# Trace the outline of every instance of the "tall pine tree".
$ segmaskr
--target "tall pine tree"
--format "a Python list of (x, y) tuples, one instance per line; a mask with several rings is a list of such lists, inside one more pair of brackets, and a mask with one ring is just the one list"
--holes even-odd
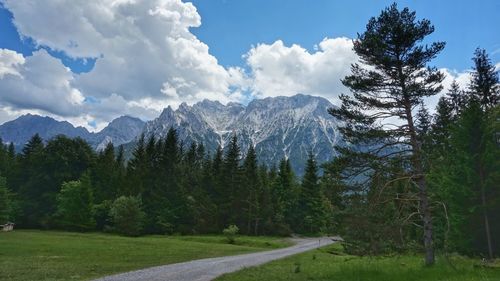
[[(419, 210), (423, 225), (423, 238), (425, 249), (425, 262), (428, 266), (434, 263), (433, 231), (430, 198), (424, 168), (422, 146), (415, 124), (414, 109), (421, 104), (423, 98), (437, 94), (442, 88), (440, 84), (444, 77), (436, 68), (428, 67), (428, 63), (443, 50), (445, 42), (437, 42), (426, 45), (421, 43), (426, 37), (434, 32), (434, 27), (427, 19), (417, 20), (415, 13), (406, 8), (400, 10), (394, 4), (381, 12), (379, 16), (370, 19), (364, 32), (354, 41), (354, 50), (363, 64), (353, 64), (351, 68), (352, 74), (344, 78), (343, 84), (351, 90), (354, 96), (341, 95), (342, 107), (337, 109), (331, 108), (330, 113), (347, 124), (341, 130), (346, 140), (356, 147), (366, 147), (365, 151), (356, 151), (351, 148), (339, 149), (344, 157), (357, 158), (362, 162), (371, 161), (387, 162), (394, 158), (405, 159), (409, 168), (405, 179), (411, 181), (415, 187), (419, 202)], [(397, 123), (392, 119), (398, 119)]]
[(300, 214), (299, 218), (301, 222), (299, 225), (299, 231), (307, 233), (317, 233), (325, 228), (327, 224), (328, 209), (325, 205), (325, 199), (321, 189), (321, 186), (319, 182), (318, 167), (313, 153), (309, 151), (309, 155), (306, 164), (304, 177), (303, 177), (299, 196), (297, 209)]
[(471, 95), (471, 98), (479, 102), (482, 108), (486, 110), (497, 105), (500, 99), (500, 87), (498, 74), (495, 67), (492, 63), (484, 49), (477, 48), (472, 59), (474, 63), (471, 82), (469, 86), (469, 90)]

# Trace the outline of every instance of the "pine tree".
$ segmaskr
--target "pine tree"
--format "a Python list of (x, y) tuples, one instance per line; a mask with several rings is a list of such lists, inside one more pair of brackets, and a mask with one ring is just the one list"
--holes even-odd
[(199, 145), (194, 142), (192, 142), (189, 148), (183, 156), (183, 160), (180, 168), (182, 185), (184, 190), (187, 204), (186, 209), (190, 220), (185, 222), (183, 227), (185, 231), (194, 232), (202, 231), (208, 228), (206, 222), (210, 220), (205, 214), (213, 213), (211, 201), (202, 183), (203, 173), (203, 169), (204, 149), (199, 150)]
[(453, 110), (448, 101), (445, 97), (441, 97), (436, 108), (436, 112), (432, 126), (432, 133), (435, 146), (439, 148), (438, 155), (443, 155), (449, 147), (449, 136), (451, 127), (454, 122), (453, 119)]
[(456, 120), (456, 118), (467, 103), (466, 97), (463, 91), (460, 87), (456, 80), (454, 80), (451, 85), (449, 91), (447, 92), (446, 99), (448, 99), (451, 106), (450, 105), (451, 111), (451, 116), (452, 114), (454, 120)]
[(110, 141), (106, 146), (104, 150), (100, 152), (97, 158), (96, 164), (94, 165), (92, 174), (94, 191), (93, 192), (95, 203), (99, 204), (100, 203), (105, 200), (112, 200), (117, 197), (119, 187), (118, 184), (119, 171), (118, 170), (119, 168), (115, 158), (115, 149), (113, 144)]
[(275, 172), (272, 170), (268, 171), (268, 167), (262, 164), (259, 168), (259, 177), (261, 185), (261, 190), (259, 196), (259, 216), (255, 223), (255, 235), (272, 234), (276, 234), (274, 226), (272, 222), (273, 216), (273, 211), (271, 191), (272, 183), (275, 177)]
[(261, 218), (261, 209), (262, 207), (260, 203), (261, 188), (261, 184), (259, 176), (258, 166), (257, 161), (257, 156), (253, 145), (250, 145), (245, 158), (243, 165), (243, 169), (244, 177), (243, 182), (245, 190), (239, 195), (244, 200), (247, 205), (245, 209), (247, 217), (246, 220), (246, 234), (253, 234), (257, 235), (258, 229), (258, 223)]
[(218, 230), (222, 230), (226, 226), (222, 220), (223, 219), (222, 208), (223, 204), (227, 198), (223, 196), (226, 195), (223, 186), (223, 152), (221, 146), (218, 146), (213, 157), (208, 157), (210, 158), (206, 160), (209, 164), (205, 166), (204, 178), (203, 182), (205, 186), (204, 188), (207, 192), (211, 200), (214, 205), (214, 217), (215, 225)]
[(44, 224), (48, 224), (52, 223), (52, 214), (56, 212), (57, 202), (57, 196), (64, 182), (75, 181), (81, 178), (83, 174), (90, 170), (95, 163), (96, 156), (93, 148), (84, 140), (80, 138), (71, 139), (67, 137), (60, 135), (48, 141), (44, 150), (43, 171), (42, 184), (44, 187), (43, 201), (42, 209), (46, 217)]
[(243, 210), (243, 204), (242, 199), (239, 195), (241, 184), (240, 148), (238, 144), (238, 140), (236, 134), (234, 134), (230, 141), (226, 152), (224, 156), (222, 173), (223, 177), (222, 186), (222, 193), (223, 203), (219, 206), (222, 217), (221, 221), (225, 227), (231, 224), (242, 225), (241, 214)]
[(418, 111), (415, 118), (415, 129), (424, 154), (430, 153), (431, 145), (430, 130), (431, 132), (431, 116), (428, 111), (423, 102), (422, 102)]
[[(351, 90), (353, 97), (341, 94), (342, 107), (337, 109), (331, 109), (330, 113), (347, 124), (341, 130), (346, 140), (358, 147), (367, 147), (366, 151), (355, 151), (350, 148), (340, 148), (342, 155), (356, 161), (375, 161), (386, 162), (394, 158), (406, 159), (410, 168), (404, 179), (413, 181), (417, 190), (419, 203), (419, 211), (422, 218), (425, 250), (425, 262), (428, 266), (434, 263), (434, 253), (432, 219), (428, 189), (424, 171), (422, 144), (418, 137), (413, 109), (421, 103), (423, 98), (437, 94), (443, 88), (440, 84), (444, 77), (438, 70), (427, 65), (445, 46), (445, 42), (437, 42), (427, 45), (420, 44), (426, 37), (434, 32), (434, 28), (427, 19), (417, 21), (415, 13), (406, 8), (400, 11), (394, 3), (380, 13), (378, 17), (370, 19), (364, 32), (354, 42), (354, 50), (359, 57), (363, 65), (357, 63), (352, 65), (351, 70), (352, 74), (342, 80), (343, 84)], [(390, 118), (399, 118), (401, 123), (395, 125)], [(373, 66), (368, 69), (364, 65)]]
[(21, 198), (21, 216), (19, 219), (18, 224), (23, 227), (40, 227), (44, 217), (48, 215), (44, 210), (49, 202), (42, 200), (46, 198), (47, 187), (44, 180), (45, 175), (43, 169), (45, 154), (43, 141), (39, 135), (35, 134), (24, 147), (20, 159), (20, 168), (16, 176), (19, 185), (18, 192)]
[[(486, 151), (486, 143), (493, 141), (493, 135), (488, 135), (486, 130), (487, 122), (486, 114), (482, 111), (481, 106), (478, 101), (471, 103), (467, 109), (465, 109), (452, 134), (452, 143), (454, 148), (452, 157), (453, 161), (450, 161), (454, 173), (450, 175), (452, 184), (455, 188), (449, 191), (449, 196), (457, 209), (452, 211), (463, 213), (463, 218), (460, 222), (459, 228), (469, 235), (472, 244), (465, 244), (462, 250), (466, 251), (472, 249), (483, 252), (487, 252), (488, 257), (492, 258), (493, 254), (493, 238), (490, 227), (491, 221), (490, 217), (491, 213), (489, 200), (493, 198), (492, 193), (495, 188), (495, 184), (491, 182), (494, 178), (493, 173), (499, 166), (498, 160), (492, 159), (490, 155), (496, 155), (495, 150)], [(461, 210), (475, 210), (471, 213), (465, 213)], [(484, 240), (486, 244), (479, 242)], [(459, 196), (463, 193), (463, 197)]]
[(498, 73), (495, 66), (492, 63), (484, 49), (477, 48), (472, 59), (474, 63), (474, 70), (472, 73), (472, 78), (469, 87), (470, 94), (472, 99), (478, 101), (481, 105), (482, 108), (486, 110), (497, 105), (500, 99), (500, 86)]
[[(469, 86), (470, 97), (471, 101), (467, 110), (471, 111), (471, 118), (477, 118), (475, 122), (476, 124), (475, 131), (470, 137), (476, 140), (475, 144), (475, 151), (469, 151), (474, 161), (473, 166), (474, 171), (477, 176), (477, 181), (474, 182), (475, 190), (480, 193), (480, 205), (483, 212), (484, 229), (486, 236), (488, 256), (491, 260), (494, 255), (493, 245), (490, 224), (490, 217), (488, 203), (488, 193), (491, 188), (488, 183), (489, 181), (488, 165), (493, 164), (487, 160), (489, 155), (485, 153), (486, 147), (486, 143), (494, 137), (488, 137), (486, 129), (486, 121), (491, 112), (498, 104), (500, 93), (500, 87), (499, 76), (495, 66), (491, 62), (485, 50), (477, 47), (473, 59), (474, 65), (471, 82)], [(482, 113), (476, 107), (477, 102), (481, 107)], [(492, 122), (498, 122), (494, 118)]]
[[(483, 175), (484, 179), (484, 197), (482, 193), (482, 197), (483, 217), (485, 212), (486, 213), (491, 222), (489, 229), (492, 242), (488, 246), (488, 253), (491, 257), (496, 256), (496, 257), (500, 256), (500, 188), (498, 188), (498, 184), (500, 181), (500, 106), (497, 106), (486, 113), (486, 125), (484, 129), (484, 152), (482, 160), (484, 169)], [(480, 241), (484, 241), (482, 238)]]
[(117, 197), (125, 194), (127, 188), (126, 179), (126, 174), (125, 157), (124, 146), (120, 145), (116, 154), (116, 162), (115, 160), (117, 171), (117, 178), (115, 184), (116, 184), (115, 188), (114, 188), (117, 194)]
[(147, 167), (147, 161), (145, 149), (145, 137), (143, 133), (139, 138), (135, 147), (132, 154), (132, 157), (128, 163), (127, 168), (128, 187), (124, 195), (134, 196), (141, 195), (145, 188), (141, 179), (145, 178)]
[(279, 165), (279, 169), (275, 177), (273, 174), (275, 173), (272, 169), (270, 173), (270, 179), (274, 178), (272, 185), (271, 191), (272, 205), (274, 210), (273, 213), (273, 220), (276, 228), (278, 229), (277, 233), (281, 235), (291, 233), (291, 225), (296, 225), (300, 218), (297, 212), (297, 198), (298, 196), (296, 179), (291, 167), (289, 159), (282, 159)]
[(16, 152), (15, 151), (15, 147), (13, 142), (11, 142), (8, 147), (8, 155), (11, 159), (15, 157)]
[(422, 136), (426, 136), (429, 133), (431, 125), (431, 117), (429, 113), (423, 102), (422, 102), (418, 111), (416, 115), (416, 123), (415, 125), (417, 133)]
[(184, 229), (175, 229), (175, 227), (192, 223), (192, 215), (189, 209), (189, 204), (186, 191), (182, 183), (181, 162), (184, 156), (183, 144), (179, 141), (176, 129), (170, 128), (163, 142), (163, 150), (161, 155), (159, 164), (161, 177), (158, 177), (159, 183), (158, 208), (161, 212), (158, 216), (158, 225), (163, 225), (165, 230), (177, 230), (181, 232), (186, 232), (186, 227), (183, 226)]
[(327, 209), (325, 205), (325, 199), (323, 195), (319, 181), (318, 170), (317, 164), (313, 153), (309, 151), (309, 155), (306, 164), (304, 178), (303, 176), (298, 203), (298, 209), (301, 214), (300, 221), (302, 221), (302, 227), (298, 228), (303, 232), (312, 233), (316, 233), (322, 230), (327, 224), (326, 217), (327, 219)]

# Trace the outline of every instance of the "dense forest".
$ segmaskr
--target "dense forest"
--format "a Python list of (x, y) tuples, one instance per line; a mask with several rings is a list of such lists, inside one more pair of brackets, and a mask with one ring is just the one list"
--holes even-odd
[[(64, 136), (59, 136), (45, 142), (37, 134), (26, 144), (21, 154), (15, 155), (11, 144), (0, 149), (1, 171), (3, 192), (8, 192), (9, 203), (2, 202), (2, 221), (9, 219), (16, 222), (18, 227), (29, 228), (58, 228), (72, 230), (111, 230), (119, 216), (125, 215), (129, 224), (136, 226), (131, 233), (217, 233), (230, 224), (236, 224), (243, 233), (258, 235), (263, 234), (315, 233), (328, 230), (332, 208), (322, 189), (318, 174), (318, 168), (313, 156), (310, 157), (302, 184), (298, 182), (287, 160), (282, 160), (278, 168), (259, 166), (254, 151), (251, 147), (242, 160), (236, 135), (226, 150), (219, 149), (213, 154), (206, 152), (202, 144), (183, 147), (177, 137), (175, 130), (171, 129), (164, 139), (146, 138), (142, 136), (135, 147), (132, 159), (125, 164), (122, 147), (115, 149), (111, 143), (104, 150), (97, 153), (82, 139), (70, 139)], [(112, 217), (120, 208), (124, 211)], [(9, 212), (5, 212), (7, 204)]]
[[(435, 249), (491, 258), (500, 254), (500, 109), (498, 105), (500, 91), (498, 73), (485, 51), (478, 48), (473, 56), (473, 69), (469, 85), (463, 90), (455, 81), (449, 89), (442, 89), (443, 74), (427, 64), (445, 48), (443, 41), (422, 46), (423, 39), (435, 30), (428, 20), (417, 21), (414, 13), (407, 9), (399, 10), (393, 5), (368, 22), (367, 29), (354, 43), (354, 49), (362, 61), (352, 66), (352, 73), (342, 81), (353, 94), (341, 96), (342, 106), (329, 111), (344, 124), (340, 129), (349, 146), (336, 148), (340, 156), (319, 168), (311, 152), (304, 175), (300, 180), (291, 169), (291, 163), (284, 158), (276, 168), (259, 163), (252, 146), (244, 154), (240, 150), (236, 135), (224, 150), (207, 151), (202, 144), (183, 145), (172, 128), (164, 139), (143, 135), (138, 140), (131, 159), (125, 159), (123, 147), (115, 148), (111, 142), (103, 151), (95, 152), (83, 139), (60, 136), (45, 141), (35, 134), (20, 153), (16, 153), (13, 144), (1, 144), (0, 149), (0, 224), (10, 220), (20, 228), (30, 228), (117, 232), (125, 235), (216, 233), (231, 225), (236, 225), (242, 233), (252, 235), (274, 235), (334, 233), (343, 236), (348, 252), (364, 255), (411, 251), (426, 252), (426, 263), (433, 264)], [(430, 114), (422, 100), (443, 91), (447, 92), (440, 99), (434, 114)]]

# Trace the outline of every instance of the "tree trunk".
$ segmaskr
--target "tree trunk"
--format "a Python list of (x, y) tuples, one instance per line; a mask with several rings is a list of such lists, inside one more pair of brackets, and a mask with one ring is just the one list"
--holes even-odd
[(420, 208), (419, 212), (421, 213), (423, 222), (424, 237), (425, 259), (425, 265), (433, 265), (435, 261), (435, 257), (433, 243), (433, 231), (432, 218), (430, 210), (428, 194), (427, 194), (425, 177), (423, 175), (418, 178), (417, 183), (419, 190)]
[[(417, 137), (417, 133), (414, 125), (412, 113), (412, 107), (408, 98), (405, 98), (405, 114), (407, 119), (410, 138), (413, 153), (412, 158), (413, 174), (412, 176), (416, 183), (418, 188), (418, 194), (420, 203), (419, 212), (422, 218), (423, 226), (423, 235), (425, 254), (425, 265), (429, 266), (435, 264), (435, 256), (433, 242), (433, 237), (432, 214), (431, 216), (429, 197), (427, 191), (427, 186), (424, 172), (421, 146)], [(405, 93), (404, 81), (401, 82), (403, 93)]]

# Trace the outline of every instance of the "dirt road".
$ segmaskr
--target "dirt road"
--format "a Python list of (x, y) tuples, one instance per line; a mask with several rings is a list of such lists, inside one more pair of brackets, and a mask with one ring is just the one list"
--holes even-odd
[(310, 238), (306, 239), (293, 239), (297, 243), (293, 246), (275, 250), (239, 255), (214, 258), (203, 259), (180, 263), (154, 267), (105, 277), (97, 280), (96, 281), (170, 281), (209, 281), (223, 274), (233, 272), (248, 267), (260, 265), (271, 261), (307, 251), (333, 243), (334, 241), (329, 238)]

